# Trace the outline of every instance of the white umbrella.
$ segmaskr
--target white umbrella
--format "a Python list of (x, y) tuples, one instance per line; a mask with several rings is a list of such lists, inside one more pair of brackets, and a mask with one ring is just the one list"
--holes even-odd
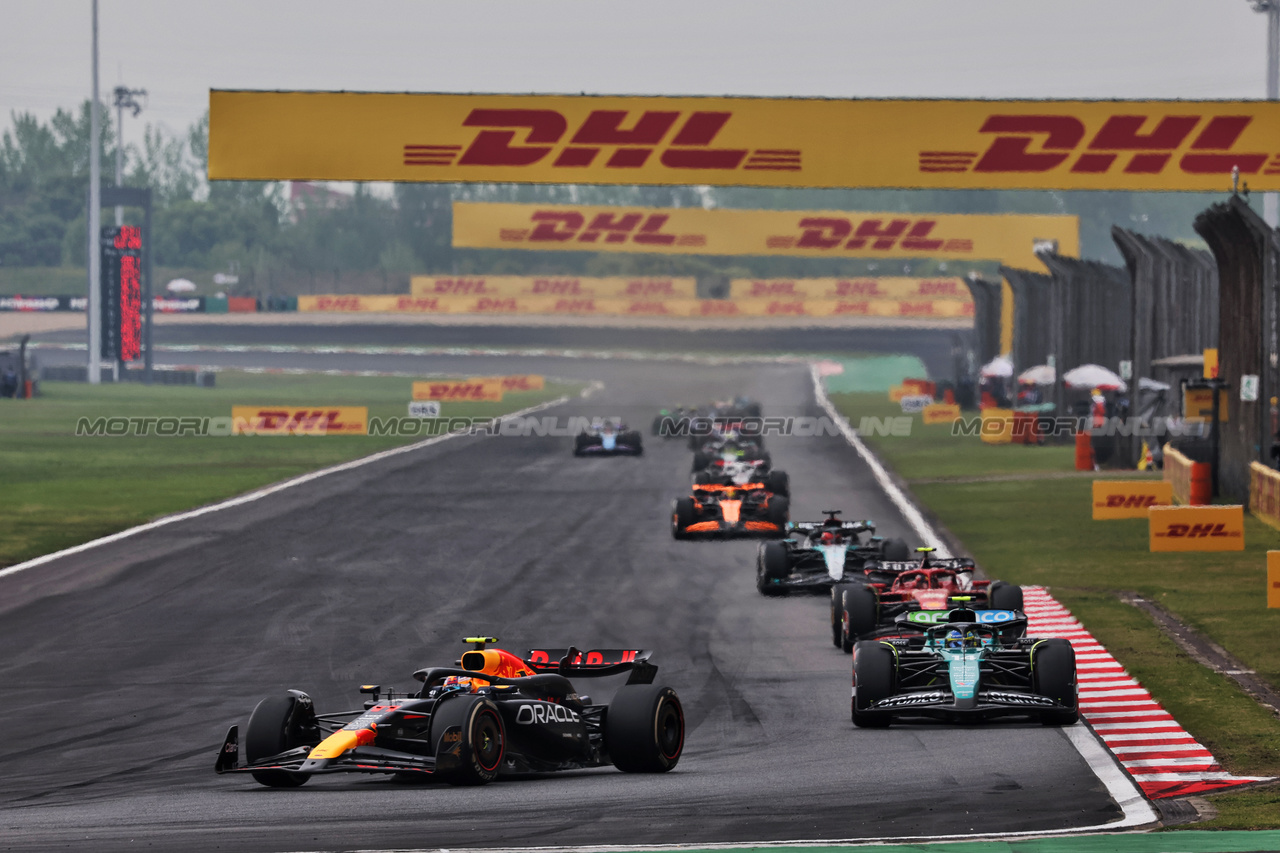
[(1158, 392), (1170, 390), (1171, 386), (1170, 384), (1154, 380), (1147, 377), (1141, 377), (1139, 380), (1139, 389), (1147, 391)]
[(1100, 365), (1092, 364), (1086, 364), (1072, 369), (1063, 375), (1063, 380), (1066, 386), (1074, 389), (1087, 388), (1097, 388), (1110, 390), (1127, 391), (1127, 385), (1118, 375)]
[(1052, 385), (1056, 380), (1056, 371), (1053, 366), (1045, 365), (1040, 365), (1035, 367), (1030, 368), (1019, 375), (1018, 379), (1019, 383), (1039, 385)]
[(999, 356), (981, 368), (980, 373), (981, 377), (1011, 377), (1013, 374), (1013, 365), (1011, 361), (1003, 356)]
[(165, 289), (171, 293), (181, 293), (192, 292), (197, 289), (197, 285), (189, 280), (183, 279), (174, 279), (167, 284)]

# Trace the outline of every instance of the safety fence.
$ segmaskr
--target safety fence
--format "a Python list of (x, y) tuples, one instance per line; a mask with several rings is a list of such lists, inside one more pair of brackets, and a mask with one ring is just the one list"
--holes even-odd
[(1249, 508), (1251, 513), (1274, 528), (1280, 529), (1280, 472), (1254, 461), (1249, 465)]
[[(298, 299), (293, 297), (157, 296), (152, 299), (153, 312), (166, 314), (183, 313), (251, 313), (261, 311), (298, 311)], [(0, 295), (0, 312), (28, 312), (37, 313), (60, 312), (83, 312), (87, 310), (88, 299), (84, 296), (38, 296)]]

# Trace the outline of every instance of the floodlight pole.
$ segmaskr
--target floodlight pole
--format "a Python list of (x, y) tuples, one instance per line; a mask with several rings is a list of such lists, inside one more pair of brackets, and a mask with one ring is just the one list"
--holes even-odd
[[(123, 187), (123, 113), (125, 108), (129, 108), (136, 119), (143, 107), (135, 96), (145, 97), (147, 93), (145, 89), (131, 90), (122, 85), (114, 88), (114, 105), (117, 110), (115, 172), (115, 187)], [(118, 204), (115, 208), (115, 223), (118, 227), (123, 225), (123, 207)]]
[(88, 383), (100, 384), (101, 327), (100, 258), (100, 163), (99, 158), (100, 138), (98, 59), (98, 0), (92, 0), (92, 90), (90, 114), (89, 189), (89, 208), (87, 212), (88, 320), (89, 337), (88, 354)]
[[(1280, 0), (1251, 0), (1254, 11), (1267, 14), (1267, 58), (1266, 99), (1271, 100), (1280, 100)], [(1270, 227), (1275, 228), (1280, 224), (1280, 194), (1269, 192), (1264, 194), (1264, 220)]]

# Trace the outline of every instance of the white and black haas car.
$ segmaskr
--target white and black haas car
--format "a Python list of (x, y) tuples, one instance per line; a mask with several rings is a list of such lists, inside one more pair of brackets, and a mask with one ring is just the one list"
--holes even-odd
[(779, 596), (795, 591), (824, 592), (839, 584), (865, 582), (864, 566), (870, 561), (908, 559), (910, 552), (905, 541), (893, 538), (885, 539), (875, 536), (875, 523), (870, 520), (840, 520), (840, 510), (826, 510), (826, 520), (814, 522), (793, 522), (788, 525), (788, 538), (762, 543), (757, 554), (757, 588), (762, 595)]
[(644, 453), (640, 431), (630, 429), (618, 418), (595, 418), (584, 430), (575, 437), (574, 456), (605, 456), (624, 455), (639, 456)]
[[(672, 688), (653, 683), (657, 669), (646, 650), (534, 649), (524, 658), (499, 649), (485, 649), (495, 638), (468, 638), (475, 648), (464, 653), (456, 666), (426, 668), (413, 673), (422, 683), (421, 690), (400, 694), (369, 684), (360, 689), (369, 696), (362, 709), (318, 715), (308, 694), (295, 690), (282, 691), (261, 701), (251, 714), (245, 734), (246, 763), (240, 763), (238, 727), (232, 725), (214, 766), (217, 773), (249, 773), (260, 784), (272, 787), (296, 787), (318, 774), (345, 773), (387, 774), (465, 785), (484, 784), (506, 774), (552, 771), (612, 765), (625, 772), (665, 772), (676, 766), (684, 749), (685, 723), (681, 702)], [(569, 679), (623, 675), (628, 678), (607, 704), (596, 704)]]
[(1068, 639), (1026, 637), (1026, 616), (1019, 611), (958, 609), (941, 613), (918, 612), (900, 614), (898, 637), (859, 641), (854, 648), (851, 720), (860, 727), (884, 727), (901, 717), (920, 717), (961, 722), (1006, 717), (1029, 717), (1046, 725), (1072, 725), (1079, 719), (1078, 686), (1074, 651)]

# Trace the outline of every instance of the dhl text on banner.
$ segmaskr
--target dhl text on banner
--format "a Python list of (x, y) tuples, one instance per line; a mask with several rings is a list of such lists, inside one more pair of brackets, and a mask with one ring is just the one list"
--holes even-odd
[(629, 277), (520, 276), (412, 276), (411, 281), (411, 294), (416, 297), (589, 297), (619, 299), (691, 299), (697, 296), (695, 278)]
[(468, 381), (481, 383), (495, 381), (499, 382), (503, 392), (528, 391), (544, 390), (545, 380), (542, 375), (513, 375), (490, 377), (473, 377)]
[(1266, 101), (876, 100), (782, 98), (420, 94), (214, 90), (210, 92), (209, 177), (214, 180), (334, 180), (586, 184), (1007, 189), (1223, 191), (1235, 167), (1255, 191), (1280, 191), (1280, 103)]
[(333, 406), (329, 407), (265, 406), (232, 406), (233, 434), (269, 435), (367, 435), (368, 407)]
[(1099, 520), (1130, 518), (1147, 518), (1147, 508), (1154, 506), (1167, 506), (1173, 504), (1173, 488), (1170, 482), (1137, 480), (1095, 480), (1092, 484), (1092, 519)]
[(478, 379), (421, 381), (412, 383), (412, 399), (416, 401), (461, 402), (501, 402), (503, 398), (503, 384), (501, 379), (487, 377)]
[(733, 279), (730, 284), (730, 297), (737, 299), (788, 298), (832, 300), (885, 299), (973, 302), (970, 291), (961, 278), (916, 278), (896, 277), (874, 278), (765, 279)]
[(1243, 551), (1245, 546), (1244, 535), (1243, 506), (1153, 506), (1148, 508), (1150, 552), (1174, 551)]
[(1065, 257), (1079, 255), (1078, 217), (1042, 215), (910, 214), (898, 212), (800, 211), (520, 204), (473, 202), (453, 203), (453, 246), (464, 248), (512, 248), (555, 251), (889, 258), (929, 257), (942, 259), (997, 260), (1011, 266), (1043, 269), (1034, 249), (1048, 241)]
[(960, 419), (962, 415), (960, 406), (956, 404), (938, 403), (932, 403), (924, 407), (922, 411), (922, 419), (924, 424), (929, 425), (935, 424), (950, 423)]

